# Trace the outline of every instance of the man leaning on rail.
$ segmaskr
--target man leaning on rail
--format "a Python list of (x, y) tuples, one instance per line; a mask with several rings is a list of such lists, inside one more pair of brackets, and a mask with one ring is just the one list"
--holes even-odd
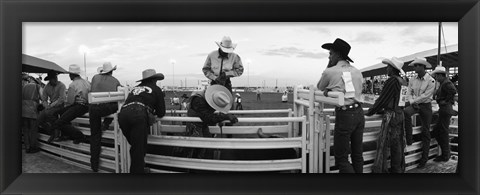
[[(110, 103), (90, 104), (89, 109), (89, 119), (91, 131), (90, 141), (91, 163), (91, 168), (94, 172), (98, 172), (99, 160), (101, 145), (102, 130), (107, 130), (112, 121), (112, 118), (105, 118), (102, 125), (101, 118), (112, 114), (117, 112), (118, 108), (118, 102), (108, 102)], [(117, 91), (117, 87), (122, 85), (120, 83), (116, 78), (112, 76), (114, 70), (116, 70), (116, 66), (114, 66), (109, 62), (105, 62), (102, 68), (100, 73), (96, 75), (92, 78), (91, 88), (91, 92), (113, 92)]]
[(412, 121), (411, 116), (416, 113), (419, 113), (422, 125), (420, 135), (422, 143), (422, 156), (417, 167), (417, 168), (421, 168), (425, 167), (428, 158), (430, 147), (430, 126), (432, 118), (432, 104), (431, 106), (432, 97), (435, 85), (434, 80), (426, 71), (426, 68), (432, 68), (431, 64), (427, 62), (425, 58), (417, 58), (410, 63), (409, 66), (414, 66), (414, 70), (418, 74), (410, 80), (408, 87), (408, 94), (411, 98), (406, 104), (404, 109), (405, 119), (406, 139), (407, 145), (411, 145), (413, 141), (412, 130)]
[[(348, 43), (341, 39), (337, 39), (332, 43), (322, 44), (322, 48), (329, 50), (329, 63), (316, 87), (324, 92), (324, 95), (328, 97), (328, 92), (331, 91), (345, 93), (345, 105), (337, 107), (335, 109), (334, 146), (335, 163), (339, 168), (340, 173), (363, 173), (363, 134), (365, 122), (364, 113), (361, 104), (361, 96), (363, 81), (361, 72), (349, 63), (353, 61), (348, 57), (351, 47)], [(348, 160), (348, 155), (351, 152), (352, 165)]]
[(119, 125), (123, 134), (131, 146), (130, 151), (131, 162), (130, 169), (130, 173), (145, 173), (149, 171), (145, 166), (145, 158), (147, 147), (147, 138), (149, 131), (149, 127), (156, 122), (156, 117), (162, 118), (165, 114), (165, 105), (164, 94), (161, 89), (157, 86), (156, 81), (165, 79), (163, 73), (158, 73), (153, 69), (147, 69), (142, 72), (142, 79), (136, 82), (141, 82), (140, 84), (134, 87), (128, 95), (128, 96), (118, 115)]

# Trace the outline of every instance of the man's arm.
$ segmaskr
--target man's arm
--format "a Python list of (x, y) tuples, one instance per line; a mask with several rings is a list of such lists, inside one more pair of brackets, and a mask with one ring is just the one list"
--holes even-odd
[(213, 71), (211, 67), (211, 62), (210, 55), (208, 55), (206, 60), (202, 69), (203, 72), (206, 77), (212, 80), (214, 80), (218, 77), (216, 76), (215, 76)]
[(55, 93), (59, 93), (59, 97), (53, 102), (48, 106), (53, 107), (64, 103), (65, 101), (65, 94), (64, 94), (66, 89), (65, 85), (60, 83), (56, 84), (59, 85), (58, 91), (54, 91)]
[(244, 69), (240, 56), (236, 55), (233, 61), (232, 70), (225, 73), (229, 77), (237, 77), (242, 75), (244, 71)]
[(322, 74), (322, 75), (318, 83), (317, 84), (317, 88), (322, 91), (324, 91), (328, 85), (329, 83), (329, 78), (327, 73), (326, 71), (328, 70), (325, 70)]

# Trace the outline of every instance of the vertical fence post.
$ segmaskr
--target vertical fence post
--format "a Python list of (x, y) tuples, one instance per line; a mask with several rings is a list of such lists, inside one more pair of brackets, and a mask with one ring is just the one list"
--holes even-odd
[(330, 137), (331, 132), (330, 119), (330, 115), (325, 115), (324, 119), (326, 123), (325, 124), (325, 131), (324, 138), (323, 138), (325, 141), (325, 173), (329, 173), (330, 171), (330, 153), (331, 145), (330, 141), (331, 135)]
[(302, 127), (302, 151), (301, 149), (302, 153), (302, 173), (306, 173), (307, 169), (306, 164), (307, 157), (306, 159), (307, 150), (308, 146), (306, 138), (306, 120), (305, 116), (301, 116), (303, 117), (302, 123), (301, 121)]
[(314, 103), (315, 100), (314, 95), (314, 89), (313, 85), (310, 85), (309, 87), (308, 104), (309, 102), (308, 111), (308, 120), (307, 118), (309, 137), (309, 151), (310, 153), (309, 158), (310, 166), (309, 164), (310, 169), (310, 173), (317, 172), (318, 170), (318, 163), (317, 165), (318, 158), (318, 154), (317, 156), (318, 149), (317, 145), (318, 143), (316, 139), (315, 127), (315, 123), (316, 121), (314, 115), (314, 108), (315, 110)]

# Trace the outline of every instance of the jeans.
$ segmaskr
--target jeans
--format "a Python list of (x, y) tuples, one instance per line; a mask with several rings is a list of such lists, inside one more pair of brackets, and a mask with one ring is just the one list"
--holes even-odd
[(34, 148), (38, 148), (38, 139), (39, 135), (38, 134), (38, 130), (37, 120), (35, 119), (27, 118), (23, 117), (22, 119), (23, 123), (22, 129), (23, 129), (24, 140), (25, 148), (28, 149)]
[[(98, 167), (101, 148), (102, 126), (101, 118), (112, 114), (118, 111), (118, 104), (115, 102), (112, 103), (96, 104), (91, 104), (89, 108), (89, 119), (91, 132), (90, 141), (90, 148), (91, 158), (90, 160), (92, 169), (97, 169)], [(112, 122), (112, 118), (106, 118), (103, 125), (108, 126)]]
[(73, 127), (70, 122), (76, 118), (82, 116), (88, 112), (88, 106), (79, 104), (74, 104), (67, 107), (64, 107), (61, 111), (60, 109), (59, 114), (61, 114), (60, 118), (58, 119), (52, 124), (51, 129), (55, 130), (56, 129), (60, 130), (62, 134), (64, 134), (68, 136), (73, 140), (84, 139), (85, 135), (79, 130)]
[(145, 156), (147, 148), (147, 139), (149, 132), (147, 109), (140, 105), (136, 104), (133, 104), (126, 107), (122, 108), (118, 116), (119, 124), (123, 134), (131, 146), (130, 151), (131, 162), (130, 169), (130, 173), (144, 173), (145, 161)]
[(432, 118), (432, 108), (431, 103), (421, 103), (415, 108), (411, 105), (404, 109), (405, 117), (405, 127), (407, 144), (409, 141), (407, 140), (412, 140), (412, 121), (411, 116), (415, 113), (419, 113), (421, 120), (422, 125), (421, 130), (422, 152), (422, 156), (420, 160), (420, 164), (423, 164), (427, 162), (430, 148), (430, 138), (431, 140), (430, 131), (430, 126)]
[(439, 112), (439, 117), (437, 122), (434, 128), (434, 131), (435, 137), (441, 149), (441, 156), (446, 159), (450, 158), (449, 131), (450, 120), (452, 115), (443, 112)]
[[(334, 130), (334, 147), (335, 163), (338, 167), (340, 173), (363, 173), (363, 134), (365, 123), (364, 113), (362, 108), (363, 107), (359, 106), (353, 109), (342, 110), (336, 109), (335, 112), (336, 119)], [(348, 161), (348, 154), (352, 153), (351, 154), (352, 164)]]
[[(40, 112), (37, 120), (38, 124), (36, 125), (41, 126), (45, 129), (50, 129), (51, 125), (58, 119), (59, 112), (63, 110), (63, 104), (58, 106), (57, 106), (46, 109)], [(51, 133), (53, 132), (49, 132), (47, 133)]]

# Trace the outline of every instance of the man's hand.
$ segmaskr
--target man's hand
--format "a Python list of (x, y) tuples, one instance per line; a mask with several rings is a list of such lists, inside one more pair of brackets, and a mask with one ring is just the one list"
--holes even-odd
[(224, 73), (226, 72), (221, 72), (219, 76), (217, 77), (216, 82), (217, 82), (222, 85), (225, 85), (227, 78), (226, 74)]

